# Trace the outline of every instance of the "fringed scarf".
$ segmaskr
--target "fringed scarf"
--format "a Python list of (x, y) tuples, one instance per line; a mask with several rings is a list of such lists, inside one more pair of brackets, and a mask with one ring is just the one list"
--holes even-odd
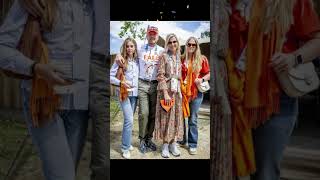
[(252, 129), (248, 120), (245, 113), (243, 105), (244, 95), (244, 87), (245, 77), (244, 73), (238, 71), (235, 67), (233, 56), (230, 50), (226, 58), (226, 62), (228, 73), (229, 91), (229, 95), (231, 107), (232, 115), (232, 141), (233, 167), (233, 171), (235, 176), (246, 176), (252, 174), (256, 169), (253, 144), (252, 135)]
[[(30, 101), (30, 109), (32, 118), (33, 126), (36, 127), (40, 127), (44, 125), (54, 118), (52, 117), (58, 109), (60, 105), (60, 97), (54, 93), (53, 86), (49, 84), (42, 78), (35, 74), (32, 78), (32, 89)], [(43, 40), (40, 28), (40, 24), (38, 19), (31, 15), (29, 15), (28, 19), (23, 32), (18, 48), (25, 56), (42, 64), (49, 64), (48, 50), (47, 46)]]
[[(241, 17), (238, 12), (234, 11), (230, 19), (231, 23), (230, 28), (230, 34), (235, 34), (240, 35), (234, 39), (230, 37), (230, 44), (231, 50), (227, 58), (229, 85), (229, 92), (233, 115), (232, 116), (233, 122), (232, 126), (233, 130), (232, 134), (234, 170), (236, 176), (245, 176), (255, 172), (255, 163), (251, 129), (259, 126), (269, 119), (272, 114), (279, 112), (280, 88), (277, 78), (272, 68), (268, 65), (271, 61), (273, 55), (281, 50), (283, 35), (282, 27), (275, 21), (271, 22), (268, 34), (263, 27), (263, 18), (267, 8), (265, 4), (265, 0), (255, 0), (252, 5), (250, 15), (249, 23), (247, 24), (245, 18)], [(241, 72), (234, 67), (234, 63), (239, 57), (246, 44), (247, 41), (246, 62), (246, 73)], [(236, 1), (232, 1), (234, 6)]]
[[(48, 49), (45, 43), (42, 38), (42, 31), (51, 31), (55, 20), (57, 4), (55, 0), (20, 0), (19, 2), (26, 10), (29, 14), (26, 24), (19, 43), (17, 49), (23, 54), (27, 57), (40, 63), (44, 64), (48, 64), (49, 60), (48, 53)], [(58, 109), (60, 105), (60, 97), (54, 93), (53, 87), (49, 84), (43, 79), (36, 75), (33, 76), (33, 77), (15, 73), (10, 71), (4, 71), (7, 76), (19, 79), (32, 79), (32, 90), (30, 100), (30, 108), (32, 120), (33, 127), (40, 127), (46, 124), (53, 119), (53, 116)]]
[(125, 101), (123, 100), (127, 99), (128, 95), (128, 91), (126, 87), (124, 86), (122, 82), (125, 82), (125, 76), (124, 71), (125, 71), (124, 67), (119, 67), (116, 74), (116, 78), (120, 80), (121, 84), (120, 82), (120, 91), (119, 95), (120, 101)]
[[(189, 104), (190, 100), (195, 99), (197, 96), (198, 90), (194, 82), (197, 76), (195, 72), (193, 72), (193, 67), (192, 62), (193, 64), (193, 57), (189, 62), (188, 64), (187, 73), (185, 80), (186, 84), (182, 79), (181, 84), (181, 91), (183, 99), (182, 103), (183, 113), (183, 117), (186, 118), (190, 116), (190, 109)], [(182, 66), (182, 68), (187, 68), (184, 66)], [(185, 60), (186, 59), (182, 60), (185, 61)]]
[(266, 10), (265, 4), (265, 0), (255, 0), (253, 3), (249, 28), (247, 48), (247, 57), (245, 78), (244, 101), (244, 105), (251, 127), (256, 128), (270, 118), (271, 115), (279, 112), (280, 88), (277, 78), (272, 68), (268, 65), (271, 61), (272, 56), (277, 52), (281, 52), (282, 38), (283, 32), (281, 31), (281, 27), (275, 20), (270, 27), (270, 31), (266, 34), (261, 26), (262, 18)]

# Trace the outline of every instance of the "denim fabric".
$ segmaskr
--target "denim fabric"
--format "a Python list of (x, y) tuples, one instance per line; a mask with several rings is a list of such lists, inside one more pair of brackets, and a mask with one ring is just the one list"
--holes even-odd
[(255, 174), (252, 176), (252, 180), (280, 180), (280, 165), (283, 155), (284, 150), (288, 142), (294, 127), (297, 118), (298, 110), (298, 106), (297, 99), (282, 95), (280, 101), (280, 113), (273, 116), (264, 124), (259, 127), (253, 131), (253, 135), (255, 154), (257, 170)]
[(33, 127), (29, 107), (29, 94), (27, 90), (22, 90), (23, 100), (23, 106), (27, 124), (30, 135), (42, 162), (42, 168), (46, 180), (75, 180), (76, 169), (82, 153), (83, 148), (85, 143), (88, 123), (88, 111), (78, 110), (65, 110), (55, 114), (53, 118), (49, 123), (42, 127), (38, 128)]
[(121, 149), (124, 151), (130, 150), (129, 149), (131, 145), (132, 130), (133, 126), (133, 121), (134, 115), (136, 108), (137, 96), (129, 96), (127, 99), (120, 103), (123, 113), (124, 120), (123, 124), (122, 137), (122, 145)]
[(198, 138), (198, 128), (197, 124), (198, 120), (198, 114), (201, 104), (203, 100), (203, 93), (199, 92), (198, 91), (198, 95), (197, 98), (196, 98), (189, 103), (190, 107), (190, 117), (188, 120), (188, 143), (189, 147), (194, 148), (198, 147), (197, 146)]

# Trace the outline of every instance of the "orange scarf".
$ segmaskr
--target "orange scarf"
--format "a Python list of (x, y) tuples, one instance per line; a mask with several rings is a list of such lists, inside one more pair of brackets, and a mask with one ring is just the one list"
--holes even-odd
[[(51, 30), (53, 23), (53, 17), (54, 13), (49, 11), (54, 9), (55, 5), (53, 4), (46, 3), (39, 5), (40, 1), (35, 0), (31, 1), (24, 1), (19, 1), (29, 14), (26, 24), (19, 43), (17, 49), (25, 56), (40, 63), (45, 64), (49, 64), (48, 50), (47, 46), (42, 38), (42, 34), (40, 29)], [(3, 70), (7, 76), (19, 79), (23, 79), (27, 80), (32, 79), (32, 90), (30, 100), (30, 108), (32, 120), (33, 127), (40, 127), (46, 124), (52, 120), (53, 116), (58, 109), (60, 105), (60, 97), (57, 95), (55, 93), (52, 85), (48, 84), (45, 80), (36, 75), (33, 76), (33, 77), (16, 73), (11, 71)], [(41, 16), (45, 14), (47, 16)], [(39, 27), (41, 22), (41, 28)], [(52, 9), (48, 7), (49, 5)]]
[(196, 78), (196, 74), (193, 72), (193, 68), (192, 64), (193, 60), (191, 59), (188, 64), (186, 79), (186, 84), (184, 84), (184, 80), (180, 81), (181, 83), (181, 87), (182, 99), (183, 99), (182, 103), (183, 113), (183, 117), (186, 118), (190, 116), (190, 109), (189, 104), (190, 100), (191, 100), (197, 97), (198, 90), (194, 82)]
[(126, 87), (123, 87), (125, 86), (121, 83), (124, 82), (125, 82), (125, 78), (124, 71), (125, 71), (123, 67), (119, 67), (116, 74), (116, 78), (120, 80), (121, 81), (120, 86), (120, 93), (119, 95), (120, 101), (124, 101), (128, 96), (128, 91)]
[(226, 57), (226, 62), (228, 74), (229, 93), (229, 97), (231, 106), (232, 116), (232, 145), (233, 165), (233, 169), (235, 176), (246, 176), (252, 174), (256, 169), (252, 136), (252, 129), (248, 120), (245, 113), (243, 105), (244, 93), (244, 87), (245, 77), (244, 73), (238, 71), (235, 67), (234, 62), (231, 51), (229, 51)]
[[(58, 109), (60, 105), (60, 97), (54, 93), (54, 88), (43, 79), (36, 75), (32, 76), (32, 89), (30, 101), (30, 109), (32, 118), (33, 126), (38, 127), (42, 126), (52, 120), (53, 116)], [(21, 38), (18, 49), (27, 57), (34, 60), (37, 60), (37, 63), (48, 64), (49, 60), (48, 53), (48, 49), (45, 43), (42, 38), (40, 27), (39, 20), (34, 18), (30, 15)]]
[(271, 31), (267, 34), (264, 33), (261, 25), (262, 18), (265, 12), (264, 0), (255, 0), (253, 4), (251, 15), (251, 19), (249, 23), (249, 29), (247, 49), (247, 56), (245, 80), (244, 102), (244, 106), (248, 114), (249, 121), (252, 127), (256, 128), (267, 120), (273, 114), (279, 112), (280, 88), (277, 78), (272, 68), (268, 65), (271, 61), (273, 55), (281, 50), (281, 37), (282, 33), (280, 27), (277, 23), (273, 23), (271, 27)]
[(264, 0), (255, 0), (252, 5), (251, 18), (249, 23), (247, 48), (246, 57), (246, 73), (241, 72), (234, 67), (235, 58), (236, 60), (239, 55), (238, 48), (244, 44), (238, 43), (239, 47), (235, 47), (228, 55), (226, 61), (228, 69), (229, 87), (229, 93), (232, 111), (232, 118), (233, 122), (232, 129), (232, 141), (233, 159), (234, 171), (236, 176), (245, 176), (255, 172), (255, 162), (252, 135), (251, 129), (257, 127), (266, 121), (273, 113), (277, 113), (279, 110), (279, 102), (280, 90), (278, 82), (272, 67), (268, 66), (273, 55), (280, 50), (281, 44), (281, 33), (280, 26), (275, 23), (271, 26), (271, 31), (267, 34), (264, 33), (261, 25), (262, 18), (265, 12)]

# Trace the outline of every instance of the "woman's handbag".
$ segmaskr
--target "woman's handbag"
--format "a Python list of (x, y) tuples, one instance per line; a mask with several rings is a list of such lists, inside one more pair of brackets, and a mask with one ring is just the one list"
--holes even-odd
[(315, 70), (315, 68), (312, 62), (309, 63), (301, 64), (300, 64), (290, 70), (291, 71), (285, 72), (277, 73), (278, 78), (281, 86), (283, 90), (288, 96), (293, 97), (299, 97), (312, 91), (318, 88), (319, 86), (319, 78)]
[(210, 89), (210, 85), (208, 81), (205, 81), (199, 84), (197, 84), (197, 87), (199, 91), (203, 93), (209, 90)]

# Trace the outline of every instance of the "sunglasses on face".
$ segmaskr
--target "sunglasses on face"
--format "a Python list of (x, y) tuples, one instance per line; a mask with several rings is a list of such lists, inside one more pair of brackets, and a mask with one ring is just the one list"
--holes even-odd
[(172, 44), (177, 43), (177, 41), (169, 41), (168, 43), (169, 45)]
[(198, 45), (196, 44), (188, 43), (187, 46), (190, 47), (196, 47)]

